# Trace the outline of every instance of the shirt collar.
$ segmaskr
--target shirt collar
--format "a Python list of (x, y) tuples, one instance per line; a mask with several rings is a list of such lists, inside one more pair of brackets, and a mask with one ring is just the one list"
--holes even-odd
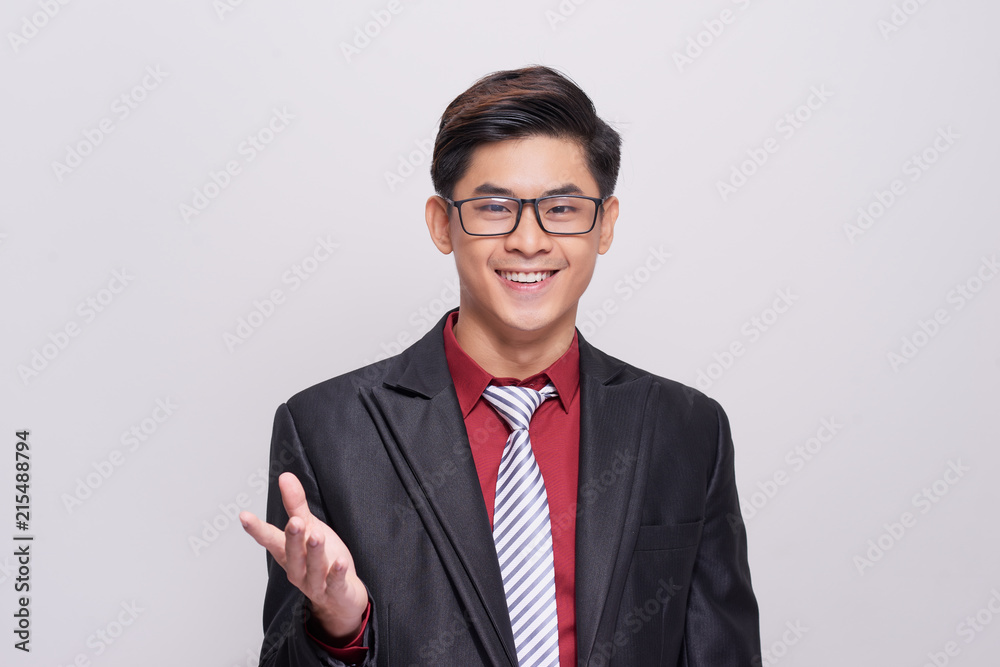
[(546, 369), (523, 380), (493, 377), (460, 347), (454, 334), (453, 327), (458, 318), (459, 313), (457, 309), (449, 314), (444, 329), (444, 344), (447, 361), (463, 416), (467, 417), (489, 384), (527, 386), (538, 390), (550, 381), (555, 387), (558, 394), (558, 402), (565, 412), (569, 412), (569, 407), (579, 389), (579, 348), (577, 331), (566, 352)]

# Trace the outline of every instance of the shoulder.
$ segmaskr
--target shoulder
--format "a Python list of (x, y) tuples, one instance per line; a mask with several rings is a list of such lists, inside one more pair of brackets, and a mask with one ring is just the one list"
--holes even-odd
[(306, 388), (296, 393), (286, 401), (289, 411), (296, 415), (320, 411), (341, 411), (355, 407), (361, 407), (358, 396), (374, 387), (382, 386), (388, 371), (395, 357), (390, 357), (326, 380)]
[(656, 390), (656, 402), (662, 408), (668, 408), (672, 413), (681, 415), (689, 419), (704, 420), (714, 423), (725, 418), (725, 413), (719, 403), (699, 390), (677, 381), (631, 364), (604, 352), (581, 340), (581, 372), (586, 368), (599, 380), (606, 384), (615, 384), (634, 381), (648, 381)]

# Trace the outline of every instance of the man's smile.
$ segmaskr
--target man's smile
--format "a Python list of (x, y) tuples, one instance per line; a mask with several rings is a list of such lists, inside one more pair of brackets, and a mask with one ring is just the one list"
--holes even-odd
[(554, 270), (522, 272), (503, 270), (498, 270), (495, 272), (507, 281), (522, 283), (537, 283), (545, 280), (557, 272)]

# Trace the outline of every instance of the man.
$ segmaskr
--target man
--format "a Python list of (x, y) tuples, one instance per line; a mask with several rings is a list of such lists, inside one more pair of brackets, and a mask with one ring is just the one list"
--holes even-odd
[(266, 523), (249, 513), (240, 515), (245, 528), (269, 553), (262, 665), (594, 665), (745, 666), (760, 660), (757, 606), (751, 586), (734, 476), (732, 443), (727, 418), (717, 403), (692, 389), (628, 365), (595, 349), (574, 329), (578, 303), (591, 278), (598, 255), (609, 250), (620, 206), (613, 192), (619, 166), (620, 136), (596, 116), (591, 100), (574, 83), (547, 67), (532, 67), (488, 75), (454, 100), (444, 112), (434, 148), (432, 178), (437, 193), (425, 203), (430, 239), (442, 253), (454, 253), (461, 288), (459, 307), (414, 345), (395, 357), (306, 389), (277, 409), (270, 457), (286, 472), (270, 485)]

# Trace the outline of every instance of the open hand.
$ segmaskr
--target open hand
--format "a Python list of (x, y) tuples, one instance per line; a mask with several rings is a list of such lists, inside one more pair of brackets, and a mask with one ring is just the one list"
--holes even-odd
[(356, 574), (353, 559), (347, 547), (334, 531), (310, 512), (303, 487), (294, 474), (285, 471), (278, 480), (282, 501), (289, 518), (284, 531), (263, 521), (250, 512), (241, 512), (240, 519), (244, 528), (260, 545), (264, 546), (285, 571), (289, 581), (305, 594), (312, 604), (313, 616), (333, 639), (349, 639), (359, 632), (368, 601), (366, 588)]

